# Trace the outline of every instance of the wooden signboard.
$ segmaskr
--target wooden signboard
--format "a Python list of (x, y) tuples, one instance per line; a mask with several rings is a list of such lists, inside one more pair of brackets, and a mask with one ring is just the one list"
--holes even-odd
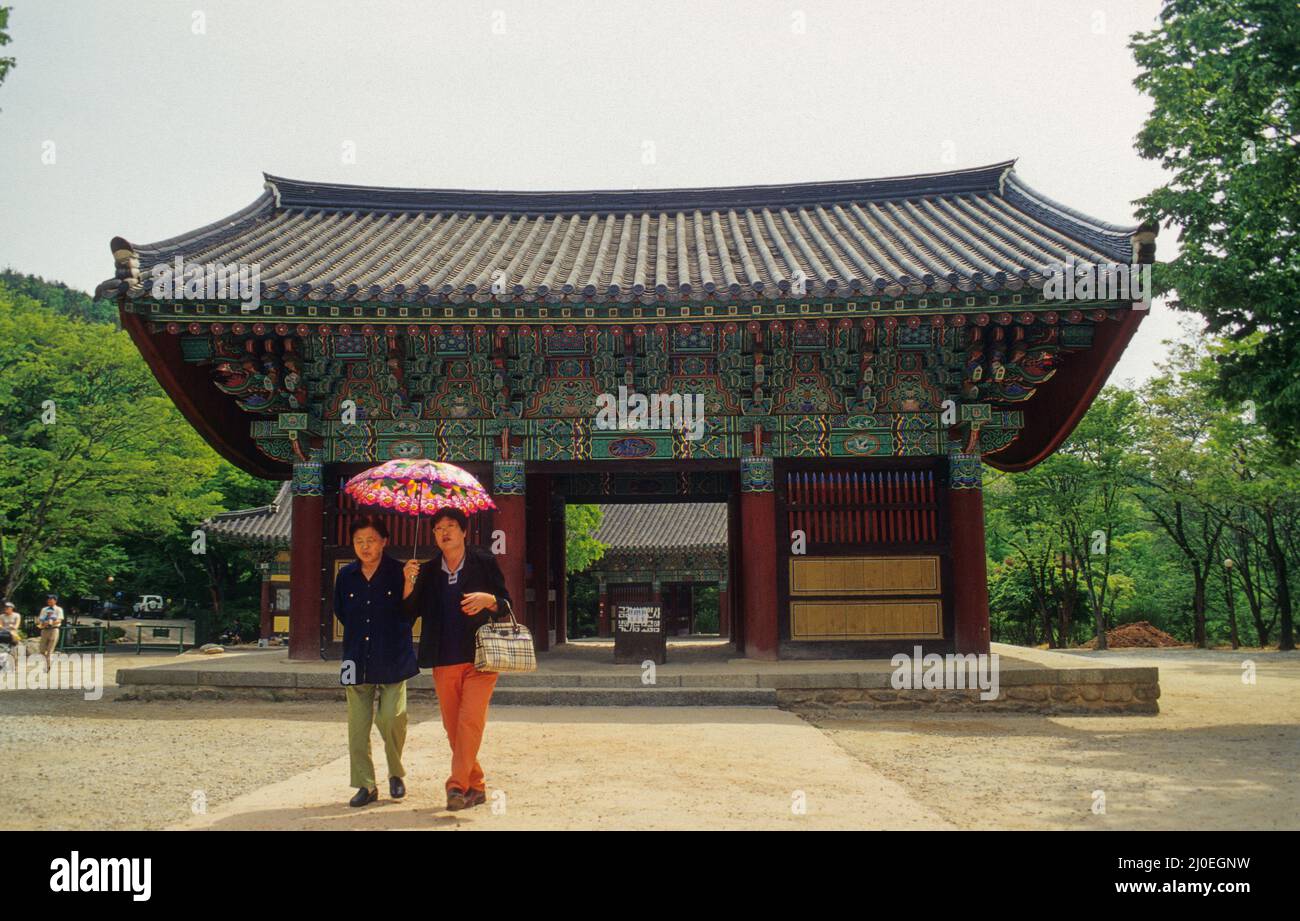
[(662, 605), (649, 603), (619, 604), (615, 609), (614, 634), (614, 662), (639, 664), (647, 660), (663, 665), (666, 661), (666, 641)]

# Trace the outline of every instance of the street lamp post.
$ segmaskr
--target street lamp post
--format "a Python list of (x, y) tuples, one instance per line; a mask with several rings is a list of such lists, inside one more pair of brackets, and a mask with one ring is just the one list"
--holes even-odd
[(1232, 558), (1225, 558), (1223, 563), (1226, 587), (1226, 595), (1229, 617), (1231, 646), (1235, 651), (1240, 645), (1235, 614), (1235, 602), (1232, 575), (1234, 564)]

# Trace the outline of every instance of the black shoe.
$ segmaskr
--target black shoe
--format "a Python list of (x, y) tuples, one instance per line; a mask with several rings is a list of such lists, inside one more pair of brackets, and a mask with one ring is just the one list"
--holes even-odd
[(486, 802), (486, 795), (485, 790), (472, 788), (465, 792), (464, 798), (465, 808), (469, 808)]
[(363, 787), (358, 789), (356, 793), (349, 802), (350, 807), (360, 807), (375, 802), (378, 798), (378, 793), (377, 789), (368, 789)]
[(465, 792), (453, 786), (447, 793), (447, 809), (451, 811), (456, 811), (466, 808)]
[(398, 777), (390, 777), (390, 797), (394, 799), (400, 799), (406, 795), (406, 789), (402, 778)]

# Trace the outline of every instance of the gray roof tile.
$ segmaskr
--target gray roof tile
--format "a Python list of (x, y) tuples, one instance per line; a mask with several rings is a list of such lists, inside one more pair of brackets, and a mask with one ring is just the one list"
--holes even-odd
[(975, 169), (885, 179), (721, 188), (571, 192), (514, 192), (384, 188), (301, 182), (267, 175), (265, 193), (251, 205), (221, 222), (139, 248), (116, 237), (114, 252), (130, 250), (139, 259), (136, 271), (102, 284), (98, 293), (148, 297), (150, 268), (180, 256), (188, 263), (258, 264), (266, 298), (345, 300), (605, 302), (783, 298), (802, 273), (810, 297), (1017, 289), (1041, 286), (1043, 266), (1070, 258), (1099, 262), (1130, 262), (1135, 228), (1102, 223), (1032, 191), (1017, 178), (1011, 161)]

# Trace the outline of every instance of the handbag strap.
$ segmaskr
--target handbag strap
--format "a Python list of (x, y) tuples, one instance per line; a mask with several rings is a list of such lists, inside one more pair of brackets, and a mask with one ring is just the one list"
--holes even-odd
[[(519, 629), (519, 625), (516, 619), (509, 599), (502, 598), (501, 601), (505, 606), (513, 632), (518, 633)], [(492, 618), (490, 614), (490, 621)]]

